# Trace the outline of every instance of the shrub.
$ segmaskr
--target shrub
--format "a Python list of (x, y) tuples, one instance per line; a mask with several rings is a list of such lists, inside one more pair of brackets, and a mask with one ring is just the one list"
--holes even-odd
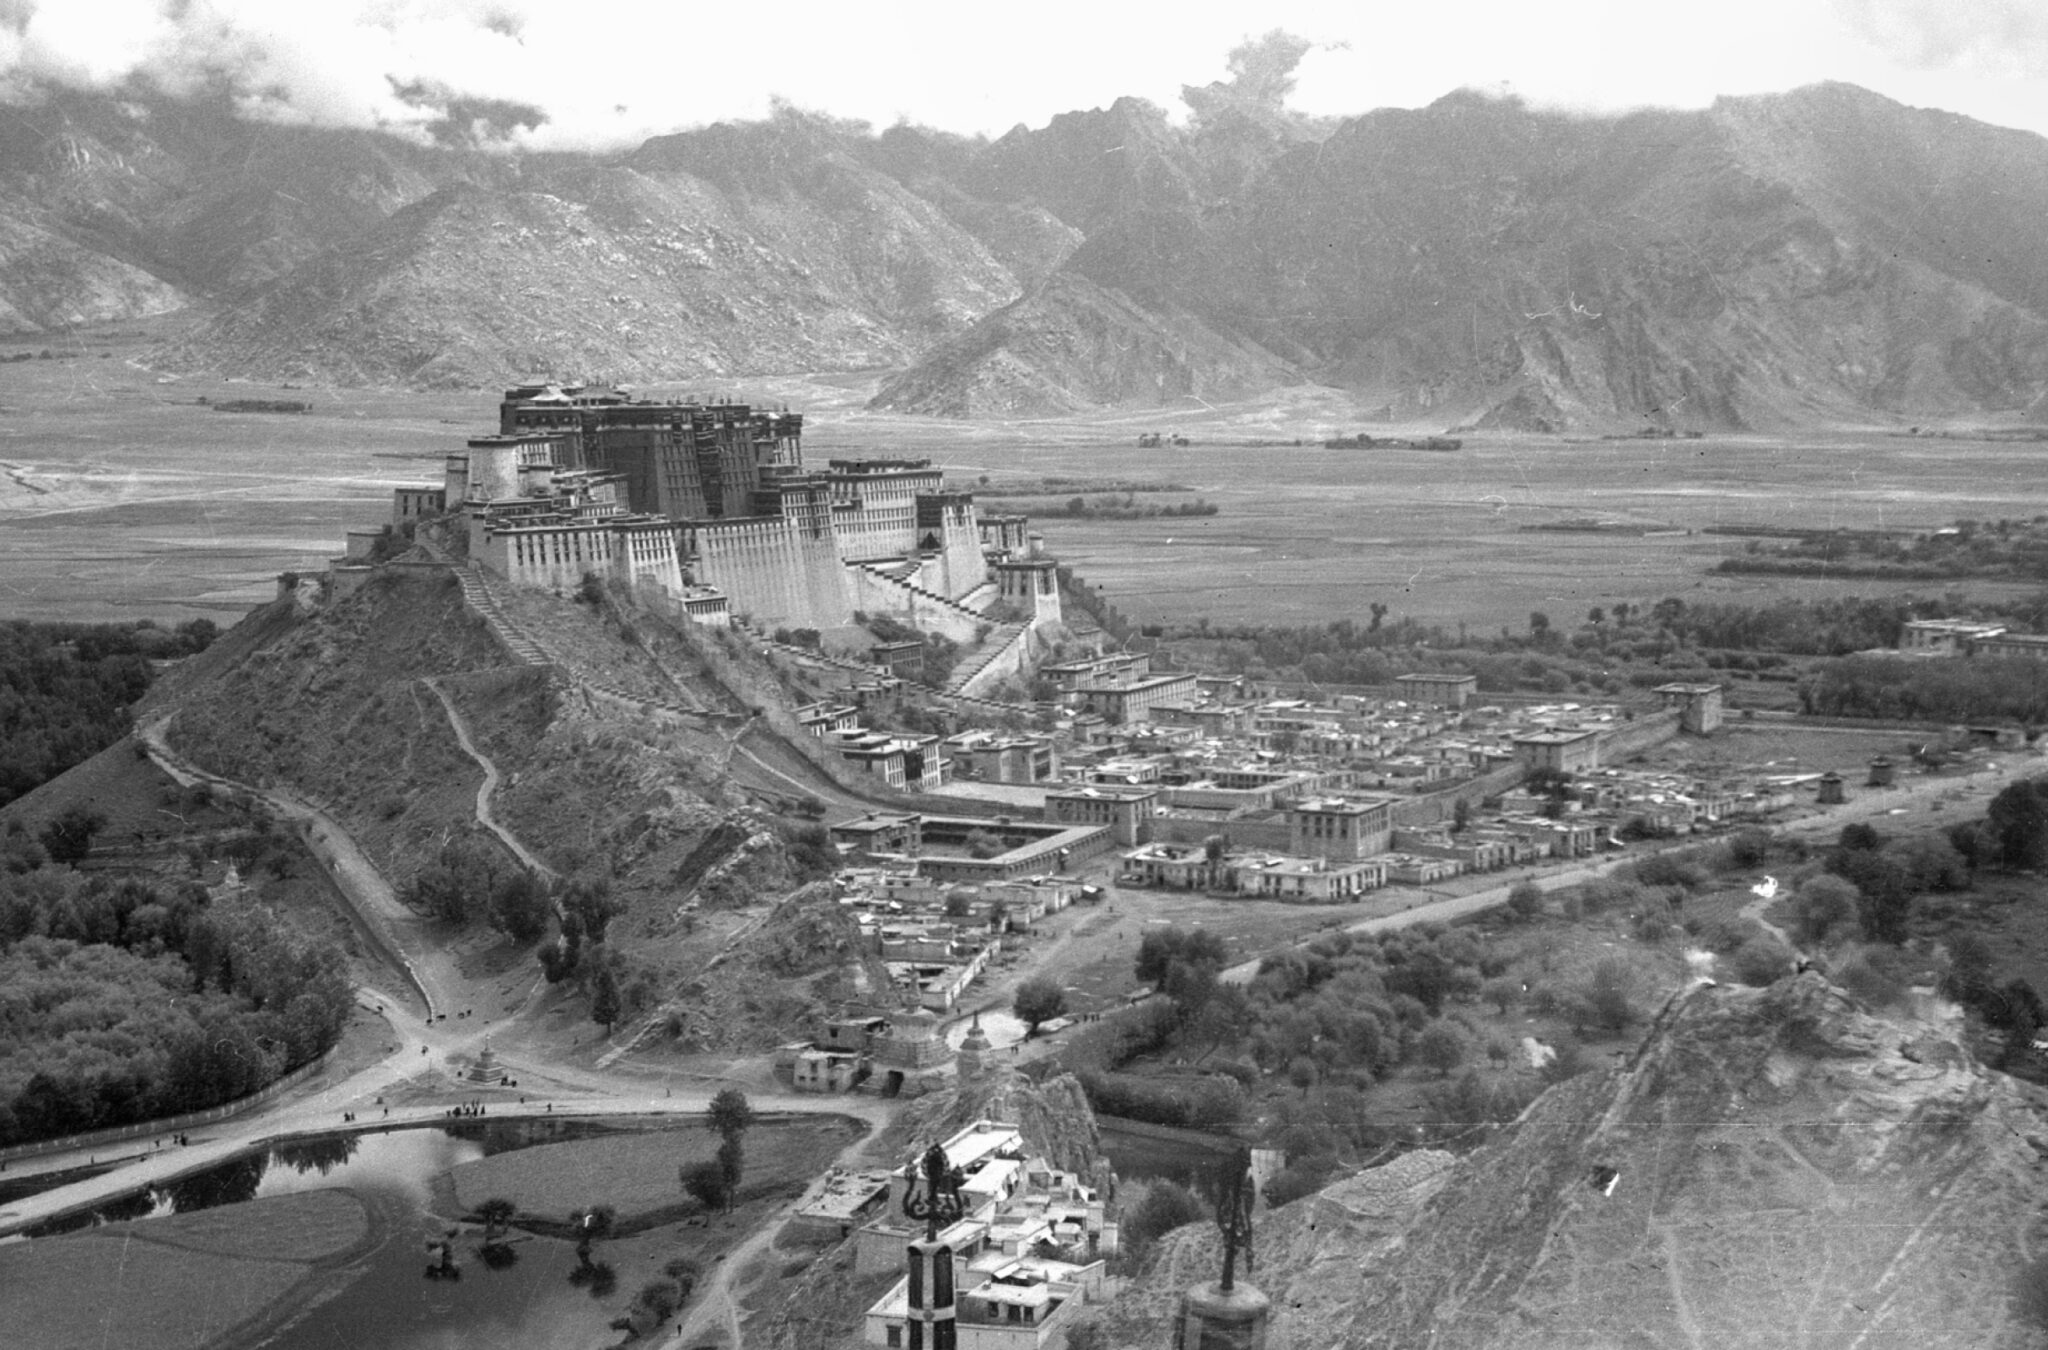
[(1433, 1022), (1417, 1035), (1415, 1046), (1415, 1056), (1418, 1062), (1446, 1076), (1464, 1062), (1466, 1051), (1466, 1038), (1454, 1024), (1441, 1019)]
[(725, 1174), (718, 1162), (707, 1160), (684, 1166), (679, 1170), (679, 1179), (684, 1190), (708, 1211), (721, 1211), (725, 1208), (727, 1193)]
[(1523, 880), (1510, 889), (1507, 899), (1507, 908), (1512, 918), (1524, 922), (1531, 921), (1541, 913), (1544, 903), (1544, 891), (1532, 880)]
[(1209, 1213), (1208, 1206), (1189, 1188), (1168, 1180), (1154, 1180), (1145, 1184), (1143, 1194), (1129, 1209), (1120, 1227), (1120, 1239), (1135, 1261), (1142, 1261), (1160, 1237), (1178, 1227), (1204, 1219)]
[(1796, 957), (1791, 951), (1775, 940), (1763, 936), (1745, 941), (1734, 953), (1729, 964), (1737, 979), (1748, 985), (1766, 986), (1793, 972)]
[(1266, 1182), (1262, 1192), (1269, 1207), (1279, 1207), (1319, 1191), (1330, 1181), (1333, 1168), (1325, 1160), (1288, 1166)]
[(1862, 936), (1858, 915), (1859, 893), (1854, 885), (1834, 874), (1820, 874), (1799, 885), (1794, 906), (1793, 928), (1800, 940), (1810, 945), (1822, 945), (1848, 937)]
[(1546, 1086), (1561, 1083), (1591, 1070), (1595, 1065), (1579, 1043), (1574, 1039), (1562, 1037), (1551, 1047), (1555, 1054), (1538, 1072)]
[(1639, 941), (1652, 945), (1659, 945), (1670, 938), (1674, 925), (1666, 918), (1653, 910), (1638, 914), (1633, 925), (1633, 935)]
[(1428, 1104), (1440, 1122), (1450, 1125), (1469, 1126), (1484, 1123), (1501, 1123), (1514, 1119), (1528, 1102), (1524, 1094), (1510, 1082), (1481, 1076), (1476, 1070), (1469, 1069), (1454, 1082), (1433, 1087), (1428, 1092)]
[(1870, 948), (1862, 948), (1835, 969), (1832, 976), (1835, 983), (1867, 1006), (1875, 1008), (1900, 1006), (1905, 1002), (1908, 992), (1907, 983), (1880, 951)]
[(1706, 879), (1704, 870), (1694, 861), (1674, 851), (1652, 854), (1637, 861), (1633, 867), (1636, 880), (1645, 886), (1678, 886), (1690, 890), (1698, 888)]
[(1747, 869), (1760, 866), (1769, 859), (1773, 837), (1769, 830), (1759, 826), (1749, 826), (1739, 830), (1726, 842), (1727, 854), (1734, 867)]
[(1635, 974), (1630, 964), (1621, 958), (1609, 957), (1598, 962), (1578, 992), (1584, 1017), (1593, 1024), (1617, 1032), (1627, 1027), (1638, 1015), (1634, 1002)]

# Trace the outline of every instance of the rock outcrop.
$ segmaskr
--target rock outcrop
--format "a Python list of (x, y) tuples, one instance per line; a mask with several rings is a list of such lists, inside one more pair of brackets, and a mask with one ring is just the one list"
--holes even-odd
[[(2048, 1119), (2034, 1090), (1975, 1064), (1962, 1044), (1958, 1014), (1930, 1002), (1919, 1014), (1868, 1011), (1814, 973), (1761, 989), (1702, 986), (1674, 998), (1626, 1065), (1556, 1086), (1489, 1144), (1445, 1170), (1431, 1164), (1377, 1185), (1371, 1171), (1275, 1213), (1261, 1224), (1257, 1281), (1276, 1302), (1273, 1347), (1448, 1347), (1985, 1346), (2034, 1345), (2039, 1334), (2017, 1323), (2008, 1292), (2036, 1237)], [(1190, 1269), (1169, 1268), (1148, 1276), (1118, 1329), (1120, 1344), (1166, 1344), (1157, 1309)], [(1167, 1251), (1208, 1240), (1197, 1230), (1176, 1236)]]

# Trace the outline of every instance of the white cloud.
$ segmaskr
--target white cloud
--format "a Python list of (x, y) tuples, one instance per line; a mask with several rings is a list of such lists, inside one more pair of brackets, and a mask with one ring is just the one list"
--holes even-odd
[(1510, 89), (1539, 104), (1592, 111), (1648, 105), (1702, 107), (1717, 95), (1761, 92), (1826, 78), (1846, 79), (1903, 99), (2048, 132), (2048, 3), (2020, 0), (1722, 0), (1714, 6), (1646, 6), (1638, 0), (1437, 0), (1430, 4), (1304, 0), (1167, 6), (1052, 0), (998, 8), (909, 0), (855, 6), (799, 0), (710, 8), (635, 0), (0, 0), (0, 89), (41, 81), (104, 87), (139, 78), (176, 91), (227, 81), (257, 115), (323, 123), (384, 126), (422, 136), (437, 112), (400, 96), (393, 86), (422, 86), (543, 108), (550, 120), (517, 138), (537, 148), (621, 145), (679, 127), (764, 114), (772, 97), (882, 125), (900, 119), (990, 134), (1131, 94), (1178, 112), (1179, 87), (1223, 78), (1226, 53), (1246, 36), (1282, 26), (1325, 45), (1302, 61), (1295, 107), (1334, 115), (1426, 103), (1461, 85)]

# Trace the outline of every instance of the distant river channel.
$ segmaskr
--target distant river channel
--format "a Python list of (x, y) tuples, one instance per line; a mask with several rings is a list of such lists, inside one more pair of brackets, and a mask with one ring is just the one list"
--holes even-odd
[[(430, 1245), (458, 1226), (444, 1216), (455, 1211), (446, 1186), (437, 1205), (434, 1185), (460, 1164), (538, 1144), (557, 1144), (613, 1133), (602, 1126), (553, 1120), (496, 1122), (323, 1137), (255, 1150), (200, 1173), (129, 1195), (97, 1211), (67, 1216), (28, 1234), (34, 1240), (63, 1241), (63, 1235), (111, 1222), (146, 1220), (317, 1189), (346, 1188), (370, 1211), (371, 1237), (368, 1252), (331, 1271), (300, 1312), (252, 1340), (236, 1337), (236, 1345), (274, 1350), (568, 1350), (616, 1344), (623, 1334), (607, 1327), (622, 1299), (594, 1296), (587, 1280), (571, 1283), (578, 1266), (574, 1242), (511, 1230), (506, 1248), (513, 1257), (482, 1260), (479, 1229), (465, 1224), (452, 1244), (456, 1277), (429, 1277)], [(649, 1241), (652, 1234), (601, 1245), (607, 1261)]]

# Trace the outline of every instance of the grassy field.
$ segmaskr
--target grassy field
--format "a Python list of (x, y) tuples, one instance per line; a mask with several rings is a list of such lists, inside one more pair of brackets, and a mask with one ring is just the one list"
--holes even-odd
[[(714, 1158), (719, 1141), (714, 1133), (700, 1126), (612, 1135), (509, 1152), (463, 1164), (450, 1173), (456, 1202), (465, 1213), (493, 1196), (512, 1200), (523, 1215), (558, 1221), (592, 1205), (612, 1205), (625, 1223), (695, 1205), (680, 1190), (678, 1168)], [(820, 1170), (822, 1164), (860, 1136), (864, 1127), (848, 1117), (760, 1122), (745, 1135), (744, 1191), (751, 1194), (804, 1184)]]
[(153, 1350), (197, 1350), (256, 1318), (313, 1271), (317, 1263), (341, 1258), (366, 1240), (370, 1223), (361, 1203), (347, 1192), (329, 1190), (288, 1195), (224, 1209), (134, 1223), (111, 1224), (76, 1235), (0, 1247), (0, 1343), (40, 1350), (101, 1350), (107, 1346), (146, 1346)]
[[(2016, 444), (1917, 440), (1876, 431), (1662, 443), (1474, 436), (1455, 454), (1320, 449), (1321, 438), (1361, 425), (1357, 409), (1337, 391), (1299, 388), (1209, 410), (977, 424), (864, 413), (861, 406), (880, 374), (740, 379), (718, 391), (805, 411), (811, 459), (908, 454), (935, 458), (966, 486), (1052, 476), (1174, 480), (1221, 507), (1215, 518), (1046, 522), (1047, 543), (1141, 620), (1312, 621), (1357, 612), (1371, 599), (1448, 629), (1520, 628), (1532, 608), (1575, 617), (1591, 606), (1677, 595), (1880, 593), (1886, 584), (1706, 575), (1742, 539), (1696, 534), (1619, 535), (1528, 532), (1522, 526), (1587, 516), (1679, 531), (1715, 524), (1931, 526), (1956, 518), (2035, 514), (2040, 449)], [(393, 484), (439, 480), (442, 454), (495, 425), (496, 393), (426, 394), (166, 379), (129, 363), (145, 345), (131, 324), (116, 334), (85, 334), (82, 359), (0, 363), (0, 615), (94, 619), (229, 615), (268, 595), (276, 571), (312, 567), (340, 549), (346, 528), (383, 523)], [(305, 415), (215, 413), (198, 398), (303, 398), (314, 405)], [(1178, 431), (1196, 442), (1182, 449), (1138, 449), (1140, 431)]]

